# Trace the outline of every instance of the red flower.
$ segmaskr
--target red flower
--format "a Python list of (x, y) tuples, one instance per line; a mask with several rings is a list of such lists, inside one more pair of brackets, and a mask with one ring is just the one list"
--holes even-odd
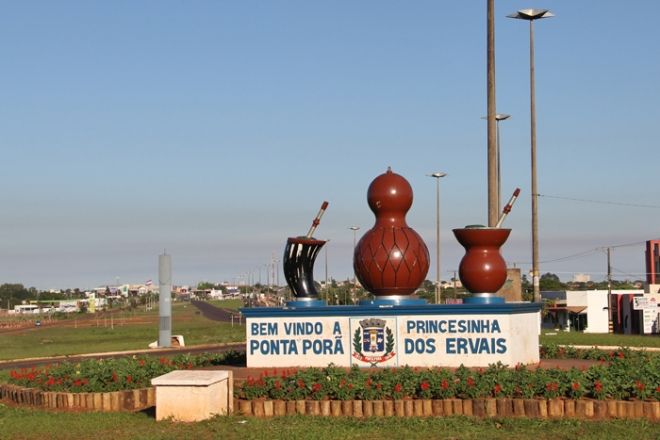
[(444, 378), (441, 382), (441, 385), (440, 385), (443, 390), (447, 390), (449, 387), (448, 381), (445, 379)]
[(322, 385), (318, 383), (314, 383), (312, 386), (312, 392), (317, 392), (321, 390), (322, 386)]
[(574, 391), (578, 391), (580, 388), (580, 383), (578, 382), (573, 382), (571, 386), (572, 390)]
[(305, 384), (303, 380), (302, 379), (298, 379), (297, 384), (299, 389), (300, 388), (305, 388)]
[(558, 383), (556, 382), (550, 382), (546, 384), (546, 391), (552, 392), (558, 390)]
[(621, 359), (623, 359), (625, 357), (623, 352), (619, 352), (618, 354), (618, 358)]
[(493, 390), (495, 395), (498, 395), (502, 390), (501, 386), (499, 384), (495, 384), (494, 388)]
[(467, 385), (470, 387), (474, 387), (475, 386), (475, 382), (473, 378), (472, 377), (468, 377), (467, 381)]
[(128, 383), (132, 383), (133, 379), (131, 375), (127, 375), (126, 378), (126, 382)]
[(353, 389), (353, 384), (351, 383), (349, 383), (348, 386), (349, 389)]
[(394, 392), (400, 393), (402, 390), (402, 385), (399, 383), (397, 383), (394, 387)]
[(635, 386), (639, 391), (643, 391), (645, 388), (645, 384), (640, 381), (636, 381)]
[(339, 388), (343, 388), (346, 384), (346, 380), (342, 378), (339, 384)]
[(427, 381), (423, 381), (420, 385), (421, 390), (424, 391), (428, 390), (430, 387), (429, 383)]
[(48, 386), (51, 386), (55, 384), (56, 382), (54, 377), (50, 376), (49, 377), (47, 383)]
[(73, 383), (74, 386), (77, 387), (81, 386), (82, 385), (82, 381), (78, 379), (76, 379)]
[(594, 383), (594, 389), (596, 392), (600, 392), (601, 391), (603, 387), (602, 383), (598, 380), (597, 379)]
[(118, 382), (118, 377), (117, 373), (113, 371), (112, 374), (112, 378), (113, 382)]
[(281, 388), (281, 384), (279, 380), (275, 380), (274, 383), (274, 385), (275, 389), (280, 390)]
[(145, 364), (145, 360), (141, 359), (138, 362), (139, 366), (143, 367)]

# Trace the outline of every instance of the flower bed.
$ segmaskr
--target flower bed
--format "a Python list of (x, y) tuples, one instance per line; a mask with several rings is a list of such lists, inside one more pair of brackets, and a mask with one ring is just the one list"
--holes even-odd
[(138, 356), (109, 359), (90, 359), (76, 363), (64, 362), (37, 368), (14, 370), (10, 372), (9, 383), (22, 387), (33, 388), (44, 391), (81, 393), (100, 392), (111, 392), (147, 388), (151, 386), (151, 379), (175, 370), (198, 368), (219, 365), (233, 364), (243, 358), (242, 354), (232, 351), (221, 354), (209, 353), (198, 355), (178, 355), (171, 358), (164, 357), (156, 358), (145, 356)]
[(646, 357), (660, 357), (660, 353), (656, 352), (639, 350), (631, 350), (622, 346), (616, 350), (604, 350), (596, 347), (587, 349), (577, 349), (571, 346), (565, 346), (552, 343), (550, 344), (543, 344), (540, 348), (540, 359), (579, 359), (584, 360), (607, 361), (616, 358), (621, 359), (635, 357), (642, 355)]
[(660, 357), (641, 354), (637, 356), (625, 357), (614, 357), (609, 361), (584, 369), (541, 369), (531, 370), (523, 366), (518, 366), (512, 369), (500, 364), (477, 370), (461, 367), (455, 370), (441, 369), (414, 369), (407, 367), (397, 369), (363, 370), (356, 367), (349, 370), (337, 367), (276, 370), (265, 372), (258, 378), (250, 377), (237, 389), (239, 398), (249, 400), (259, 399), (296, 400), (367, 400), (510, 398), (560, 398), (577, 399), (582, 398), (628, 400), (660, 400)]

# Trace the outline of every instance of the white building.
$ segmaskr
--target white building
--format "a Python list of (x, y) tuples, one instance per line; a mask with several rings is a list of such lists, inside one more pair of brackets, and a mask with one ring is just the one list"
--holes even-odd
[[(572, 291), (542, 292), (542, 298), (552, 301), (552, 305), (548, 309), (548, 315), (544, 320), (545, 327), (554, 326), (563, 330), (580, 331), (587, 333), (609, 333), (609, 315), (608, 290), (588, 290), (586, 291)], [(613, 320), (618, 333), (635, 333), (633, 324), (632, 309), (628, 305), (632, 297), (644, 295), (644, 290), (637, 289), (633, 290), (612, 290), (612, 300)]]
[(591, 279), (590, 275), (581, 273), (576, 273), (578, 274), (574, 274), (573, 278), (573, 282), (580, 283), (586, 283), (591, 281)]

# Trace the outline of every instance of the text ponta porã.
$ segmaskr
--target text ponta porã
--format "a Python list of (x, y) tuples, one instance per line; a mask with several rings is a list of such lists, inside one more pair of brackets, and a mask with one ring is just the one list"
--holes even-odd
[(267, 339), (251, 339), (248, 346), (249, 354), (274, 355), (306, 355), (310, 354), (321, 355), (327, 355), (344, 354), (344, 345), (342, 341), (342, 333), (340, 323), (336, 321), (332, 326), (333, 330), (330, 337), (324, 337), (324, 324), (320, 322), (254, 322), (249, 325), (250, 336), (267, 336), (272, 337)]

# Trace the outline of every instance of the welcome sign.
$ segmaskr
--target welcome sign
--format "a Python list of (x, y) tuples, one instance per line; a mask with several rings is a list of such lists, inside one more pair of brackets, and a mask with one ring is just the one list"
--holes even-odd
[[(340, 307), (297, 309), (245, 309), (247, 341), (246, 346), (248, 367), (326, 366), (331, 363), (340, 366), (380, 367), (417, 366), (422, 367), (445, 366), (484, 366), (499, 362), (510, 365), (535, 363), (539, 361), (538, 339), (539, 329), (539, 314), (537, 306), (515, 310), (515, 305), (480, 306), (479, 313), (464, 313), (475, 310), (475, 306), (451, 306), (399, 307), (382, 310), (377, 307), (346, 306), (343, 314)], [(423, 315), (420, 311), (437, 313)]]

